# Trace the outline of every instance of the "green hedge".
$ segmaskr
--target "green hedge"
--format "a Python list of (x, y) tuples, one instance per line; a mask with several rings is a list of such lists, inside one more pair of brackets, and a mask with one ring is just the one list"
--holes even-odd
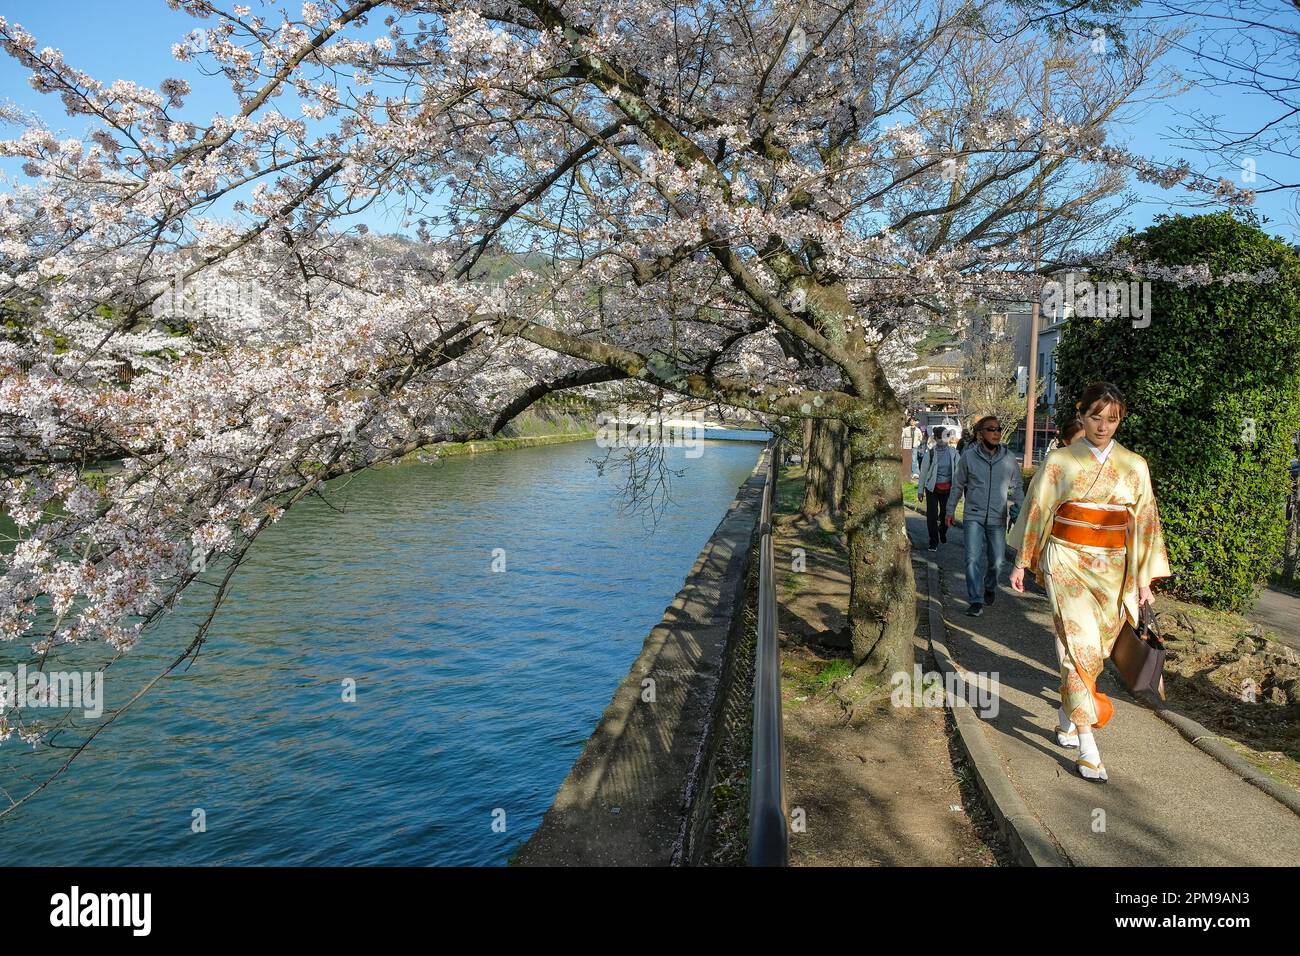
[(1151, 229), (1122, 239), (1118, 247), (1140, 261), (1173, 265), (1207, 263), (1213, 274), (1278, 269), (1280, 278), (1270, 282), (1180, 286), (1153, 280), (1150, 326), (1136, 328), (1129, 319), (1071, 318), (1058, 346), (1058, 408), (1070, 409), (1090, 381), (1107, 380), (1119, 385), (1129, 403), (1129, 414), (1118, 432), (1119, 441), (1148, 459), (1174, 577), (1162, 583), (1179, 595), (1220, 609), (1247, 609), (1282, 550), (1291, 437), (1300, 425), (1300, 258), (1285, 242), (1265, 235), (1250, 216), (1219, 215), (1161, 217)]

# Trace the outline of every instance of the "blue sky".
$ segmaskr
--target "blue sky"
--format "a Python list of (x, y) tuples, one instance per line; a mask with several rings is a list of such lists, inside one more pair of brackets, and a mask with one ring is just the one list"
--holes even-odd
[[(0, 0), (0, 14), (34, 32), (39, 44), (59, 48), (70, 63), (104, 81), (127, 79), (156, 88), (163, 78), (180, 75), (190, 82), (194, 92), (188, 97), (184, 115), (198, 119), (233, 112), (233, 101), (223, 81), (197, 75), (192, 64), (178, 64), (170, 54), (171, 45), (204, 22), (170, 8), (161, 0)], [(1180, 153), (1171, 143), (1168, 131), (1178, 110), (1223, 114), (1240, 126), (1271, 117), (1262, 101), (1237, 90), (1215, 90), (1199, 86), (1176, 99), (1149, 106), (1139, 118), (1115, 130), (1115, 138), (1137, 152), (1158, 160), (1173, 160), (1184, 156), (1197, 166), (1198, 156)], [(83, 124), (63, 116), (57, 97), (38, 95), (27, 84), (26, 75), (7, 55), (0, 55), (0, 96), (41, 115), (53, 128), (79, 134)], [(1125, 211), (1126, 223), (1140, 229), (1188, 195), (1180, 189), (1165, 191), (1157, 187), (1134, 183), (1141, 199)], [(1255, 208), (1267, 219), (1266, 230), (1297, 242), (1295, 199), (1286, 194), (1264, 198)], [(399, 231), (401, 225), (394, 213), (372, 206), (358, 220), (381, 232)], [(1287, 169), (1284, 159), (1269, 158), (1269, 173), (1291, 182), (1300, 181), (1300, 160), (1292, 159)], [(18, 171), (13, 161), (0, 163), (7, 174)], [(1176, 68), (1187, 64), (1176, 56), (1169, 61)], [(381, 29), (377, 18), (370, 29)], [(256, 7), (257, 0), (245, 0)]]
[[(185, 78), (193, 90), (178, 115), (204, 123), (217, 113), (230, 117), (239, 107), (224, 78), (203, 76), (196, 68), (197, 61), (182, 63), (174, 59), (170, 49), (192, 31), (211, 26), (216, 19), (201, 20), (169, 7), (164, 0), (0, 0), (0, 14), (34, 34), (38, 47), (49, 46), (59, 50), (68, 64), (106, 83), (123, 78), (154, 89), (167, 77)], [(27, 71), (0, 50), (0, 97), (41, 116), (52, 129), (79, 136), (86, 127), (85, 117), (67, 117), (57, 95), (38, 94), (29, 86)], [(402, 232), (400, 216), (376, 203), (354, 219), (380, 232)], [(0, 169), (11, 175), (18, 172), (18, 162), (0, 160)], [(373, 18), (366, 32), (375, 36), (383, 30), (381, 18)], [(229, 213), (229, 202), (213, 207), (216, 214)], [(257, 10), (260, 0), (242, 0)], [(0, 131), (0, 135), (14, 136), (12, 129)], [(301, 4), (295, 3), (286, 8), (297, 12)]]

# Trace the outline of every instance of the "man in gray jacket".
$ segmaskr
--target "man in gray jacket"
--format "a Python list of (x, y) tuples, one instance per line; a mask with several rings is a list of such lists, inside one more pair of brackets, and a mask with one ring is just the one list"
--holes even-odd
[[(973, 430), (976, 441), (965, 449), (956, 469), (947, 520), (950, 526), (958, 504), (964, 496), (966, 501), (963, 523), (969, 616), (980, 616), (984, 604), (993, 604), (996, 597), (998, 581), (1006, 566), (1006, 537), (1009, 516), (1014, 521), (1023, 502), (1023, 478), (1018, 458), (1001, 443), (1002, 428), (996, 416), (985, 416), (976, 423)], [(1008, 498), (1012, 503), (1008, 512)]]

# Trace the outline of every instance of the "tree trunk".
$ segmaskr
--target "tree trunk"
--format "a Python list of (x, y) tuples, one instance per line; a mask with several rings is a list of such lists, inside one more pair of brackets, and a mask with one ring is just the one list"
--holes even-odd
[(851, 653), (856, 666), (855, 678), (885, 676), (897, 670), (912, 671), (916, 592), (902, 498), (902, 442), (900, 426), (904, 411), (891, 387), (875, 353), (861, 336), (848, 333), (856, 311), (844, 286), (807, 286), (809, 309), (820, 332), (842, 345), (858, 364), (854, 389), (862, 405), (840, 423), (840, 462), (847, 460), (847, 495), (843, 503), (843, 528), (849, 552), (850, 580), (849, 621)]
[(849, 489), (844, 511), (850, 562), (850, 636), (853, 658), (860, 671), (870, 676), (912, 669), (916, 589), (912, 571), (910, 542), (906, 532), (900, 475), (901, 439), (897, 425), (903, 410), (891, 401), (871, 406), (848, 432), (849, 456)]
[(850, 465), (849, 432), (848, 427), (841, 424), (842, 432), (842, 438), (840, 442), (841, 450), (839, 456), (840, 466), (838, 470), (839, 479), (838, 496), (839, 505), (838, 512), (842, 515), (843, 510), (847, 505), (849, 495), (851, 470)]
[(805, 477), (804, 496), (801, 513), (811, 519), (826, 513), (833, 520), (837, 520), (841, 514), (847, 469), (846, 427), (840, 421), (812, 418), (805, 461)]

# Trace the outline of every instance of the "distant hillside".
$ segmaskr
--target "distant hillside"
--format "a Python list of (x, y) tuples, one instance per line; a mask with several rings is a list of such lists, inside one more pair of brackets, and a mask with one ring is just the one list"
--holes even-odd
[[(472, 273), (483, 281), (500, 281), (522, 271), (530, 271), (545, 275), (553, 269), (553, 261), (550, 256), (538, 253), (519, 254), (515, 253), (489, 253), (479, 258)], [(403, 235), (393, 234), (371, 235), (359, 240), (375, 248), (376, 252), (387, 255), (404, 254), (419, 254), (421, 250), (438, 251), (447, 247), (437, 244), (427, 244)]]

